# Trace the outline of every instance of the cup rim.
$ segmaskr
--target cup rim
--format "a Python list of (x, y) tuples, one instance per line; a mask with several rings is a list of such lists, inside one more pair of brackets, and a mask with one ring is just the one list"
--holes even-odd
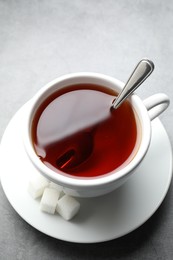
[(52, 181), (61, 185), (62, 186), (73, 189), (77, 188), (78, 190), (83, 189), (90, 187), (94, 188), (95, 187), (104, 186), (117, 181), (131, 174), (136, 167), (140, 164), (148, 149), (150, 143), (151, 137), (151, 122), (149, 118), (147, 110), (142, 101), (138, 96), (134, 93), (128, 98), (137, 114), (140, 114), (140, 120), (142, 135), (141, 143), (137, 152), (133, 159), (123, 168), (116, 171), (111, 171), (111, 172), (101, 176), (84, 178), (80, 177), (74, 177), (68, 176), (63, 173), (58, 174), (46, 166), (39, 158), (36, 154), (32, 143), (30, 130), (31, 130), (32, 119), (35, 112), (42, 102), (40, 104), (40, 100), (47, 98), (48, 94), (53, 93), (55, 88), (57, 84), (64, 82), (64, 83), (69, 80), (76, 79), (80, 80), (84, 78), (97, 81), (99, 85), (98, 80), (106, 83), (110, 83), (120, 89), (124, 86), (123, 82), (117, 79), (103, 74), (90, 72), (80, 72), (78, 73), (71, 73), (57, 78), (50, 82), (39, 90), (35, 95), (30, 101), (30, 107), (27, 114), (23, 134), (24, 147), (31, 161), (41, 174)]

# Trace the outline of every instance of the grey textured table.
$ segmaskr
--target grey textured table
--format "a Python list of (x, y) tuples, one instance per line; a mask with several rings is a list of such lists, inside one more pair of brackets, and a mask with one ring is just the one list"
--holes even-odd
[[(150, 57), (155, 63), (155, 71), (137, 92), (142, 99), (157, 92), (165, 92), (173, 103), (173, 92), (172, 88), (173, 80), (173, 1), (169, 0), (162, 1), (158, 0), (149, 1), (141, 0), (132, 1), (94, 0), (85, 1), (79, 0), (70, 1), (66, 0), (22, 1), (0, 0), (0, 136), (1, 138), (8, 123), (17, 110), (28, 100), (46, 83), (60, 75), (71, 72), (82, 71), (93, 71), (110, 75), (125, 81), (138, 60), (143, 57)], [(173, 259), (173, 194), (171, 185), (165, 200), (153, 216), (143, 225), (131, 233), (121, 238), (104, 243), (92, 244), (78, 244), (56, 240), (41, 233), (30, 226), (13, 210), (0, 185), (0, 259), (22, 259), (111, 259)], [(172, 144), (173, 144), (173, 108), (172, 103), (169, 108), (160, 118), (166, 129)]]

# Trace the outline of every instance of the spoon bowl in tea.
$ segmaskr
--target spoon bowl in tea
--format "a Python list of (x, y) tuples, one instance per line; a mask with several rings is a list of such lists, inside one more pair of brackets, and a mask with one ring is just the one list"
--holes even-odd
[(56, 161), (56, 164), (58, 168), (64, 171), (71, 169), (79, 165), (83, 162), (88, 159), (88, 158), (91, 154), (93, 150), (93, 140), (92, 136), (90, 132), (84, 132), (81, 134), (76, 134), (76, 137), (72, 139), (74, 141), (69, 142), (70, 149), (69, 149), (63, 153), (62, 154)]

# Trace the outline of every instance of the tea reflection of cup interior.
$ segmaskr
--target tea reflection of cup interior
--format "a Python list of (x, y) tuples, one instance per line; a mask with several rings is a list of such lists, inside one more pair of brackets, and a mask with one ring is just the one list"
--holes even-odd
[(91, 84), (77, 84), (62, 88), (51, 95), (44, 101), (35, 113), (32, 125), (32, 139), (35, 150), (41, 161), (48, 167), (56, 172), (61, 172), (63, 175), (88, 178), (101, 176), (117, 170), (127, 164), (134, 156), (138, 142), (138, 121), (137, 116), (129, 101), (125, 101), (117, 110), (111, 110), (111, 105), (117, 93), (112, 89), (103, 86)]

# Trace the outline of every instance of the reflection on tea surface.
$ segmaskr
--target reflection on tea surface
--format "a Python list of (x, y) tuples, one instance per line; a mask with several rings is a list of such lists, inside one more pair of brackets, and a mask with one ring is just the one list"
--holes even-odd
[(39, 108), (34, 118), (32, 128), (32, 135), (34, 147), (37, 154), (40, 158), (42, 162), (55, 171), (61, 171), (68, 174), (79, 177), (93, 177), (102, 175), (112, 171), (126, 162), (133, 151), (136, 143), (137, 135), (137, 127), (134, 113), (128, 101), (125, 101), (118, 109), (114, 110), (109, 109), (116, 95), (114, 91), (102, 86), (87, 84), (80, 84), (67, 87), (58, 91), (48, 98)]

